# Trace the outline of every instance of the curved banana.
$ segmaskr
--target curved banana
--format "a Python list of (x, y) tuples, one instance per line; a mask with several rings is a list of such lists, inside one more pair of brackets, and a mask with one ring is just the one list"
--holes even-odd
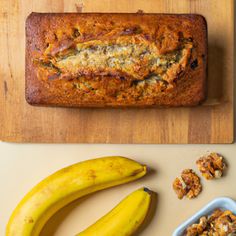
[(128, 196), (122, 201), (112, 210), (107, 214), (84, 231), (78, 234), (77, 236), (131, 236), (137, 230), (144, 220), (147, 214), (150, 205), (151, 199), (151, 192), (146, 188), (142, 188), (132, 193)]
[(146, 174), (146, 167), (132, 160), (122, 157), (105, 157), (86, 161), (78, 163), (60, 170), (46, 178), (33, 188), (21, 201), (13, 212), (8, 223), (6, 231), (6, 236), (38, 236), (46, 221), (56, 212), (61, 208), (76, 199), (99, 190), (107, 188), (129, 182), (139, 178)]

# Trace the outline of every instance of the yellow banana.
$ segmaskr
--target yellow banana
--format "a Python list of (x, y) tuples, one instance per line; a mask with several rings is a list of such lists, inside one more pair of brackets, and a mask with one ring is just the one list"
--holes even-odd
[(86, 161), (78, 163), (60, 170), (43, 180), (30, 191), (21, 201), (13, 212), (8, 223), (6, 231), (6, 236), (38, 236), (43, 226), (50, 217), (61, 208), (76, 199), (99, 190), (129, 182), (139, 178), (146, 174), (146, 167), (132, 160), (122, 157), (115, 157), (105, 157)]
[(122, 201), (112, 210), (106, 215), (89, 227), (84, 231), (78, 234), (77, 236), (128, 236), (133, 235), (133, 233), (137, 231), (138, 227), (142, 224), (147, 214), (150, 205), (151, 199), (150, 189), (142, 188), (132, 193), (128, 196)]

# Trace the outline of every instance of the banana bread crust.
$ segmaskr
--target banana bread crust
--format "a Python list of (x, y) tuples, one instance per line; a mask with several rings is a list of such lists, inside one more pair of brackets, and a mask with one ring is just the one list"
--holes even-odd
[(111, 13), (31, 13), (26, 22), (26, 99), (29, 104), (36, 105), (42, 105), (76, 107), (120, 107), (139, 106), (143, 107), (156, 106), (192, 106), (200, 104), (205, 98), (206, 94), (207, 54), (207, 27), (205, 19), (199, 15), (187, 14), (189, 15)]

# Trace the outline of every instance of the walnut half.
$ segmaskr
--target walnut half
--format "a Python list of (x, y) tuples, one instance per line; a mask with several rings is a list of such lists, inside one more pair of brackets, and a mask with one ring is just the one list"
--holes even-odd
[(216, 153), (209, 153), (211, 154), (202, 157), (197, 160), (196, 163), (199, 170), (205, 178), (209, 180), (209, 179), (220, 178), (223, 174), (223, 172), (226, 167), (226, 165), (222, 156)]
[(185, 196), (190, 199), (194, 198), (197, 196), (198, 196), (202, 189), (202, 186), (200, 182), (200, 179), (195, 172), (191, 169), (187, 169), (182, 171), (181, 176), (180, 178), (176, 178), (173, 183), (173, 188), (177, 195), (179, 199), (181, 199)]

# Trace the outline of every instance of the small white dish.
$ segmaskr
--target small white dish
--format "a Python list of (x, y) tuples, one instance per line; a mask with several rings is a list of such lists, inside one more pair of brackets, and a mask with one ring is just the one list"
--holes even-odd
[(195, 223), (199, 220), (201, 216), (208, 215), (210, 215), (214, 210), (218, 208), (232, 211), (235, 215), (236, 213), (236, 201), (232, 200), (231, 198), (225, 197), (220, 197), (215, 199), (209, 203), (194, 215), (177, 227), (177, 228), (172, 235), (173, 236), (183, 236), (184, 231), (188, 228), (187, 227)]

